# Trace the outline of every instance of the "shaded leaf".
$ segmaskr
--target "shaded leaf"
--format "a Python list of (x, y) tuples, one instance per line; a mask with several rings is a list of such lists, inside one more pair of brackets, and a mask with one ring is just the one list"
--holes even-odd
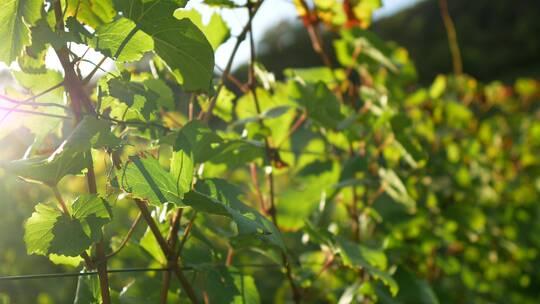
[(69, 256), (71, 257), (79, 255), (90, 247), (92, 243), (100, 240), (102, 236), (101, 232), (101, 228), (111, 220), (108, 203), (97, 195), (85, 195), (79, 197), (67, 207), (71, 214), (71, 216), (64, 214), (57, 208), (49, 204), (39, 204), (35, 206), (35, 211), (25, 224), (25, 235), (24, 239), (27, 246), (27, 250), (29, 254), (33, 253), (43, 255), (53, 254)]
[(11, 0), (0, 2), (0, 36), (4, 40), (0, 45), (0, 62), (4, 62), (8, 65), (15, 60), (19, 56), (26, 45), (30, 44), (31, 38), (30, 30), (29, 26), (33, 25), (40, 17), (43, 4), (43, 0)]
[(200, 90), (205, 91), (209, 90), (213, 74), (214, 58), (212, 47), (202, 32), (188, 19), (177, 20), (173, 15), (174, 11), (180, 6), (186, 5), (183, 1), (161, 0), (144, 1), (140, 0), (116, 0), (115, 4), (117, 9), (139, 26), (141, 30), (153, 38), (155, 52), (164, 60), (175, 76), (178, 82), (183, 85), (184, 89), (190, 91)]

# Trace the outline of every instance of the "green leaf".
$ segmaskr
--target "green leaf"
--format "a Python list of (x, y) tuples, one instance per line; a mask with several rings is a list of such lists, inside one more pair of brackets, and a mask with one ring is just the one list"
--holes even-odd
[(167, 85), (164, 81), (157, 79), (147, 79), (141, 82), (132, 81), (128, 75), (123, 77), (116, 77), (108, 80), (107, 87), (109, 95), (117, 99), (121, 102), (127, 105), (130, 111), (134, 111), (138, 113), (147, 120), (148, 120), (156, 113), (160, 106), (161, 106), (169, 110), (174, 110), (175, 106), (174, 98), (172, 90)]
[(186, 124), (180, 131), (177, 136), (173, 145), (173, 150), (178, 151), (184, 148), (185, 150), (188, 146), (193, 156), (195, 163), (203, 163), (215, 156), (222, 150), (221, 145), (224, 141), (205, 124), (199, 121), (195, 120)]
[(173, 91), (171, 89), (163, 80), (159, 79), (147, 79), (142, 82), (146, 86), (147, 90), (155, 94), (158, 97), (153, 101), (158, 105), (163, 107), (168, 110), (175, 110), (175, 103)]
[[(102, 301), (99, 282), (99, 278), (96, 276), (79, 276), (77, 283), (76, 296), (75, 294), (74, 304), (98, 304), (102, 303)], [(88, 270), (82, 269), (83, 273)]]
[(309, 117), (317, 122), (324, 127), (332, 129), (336, 129), (341, 121), (345, 118), (340, 109), (340, 104), (337, 98), (327, 87), (324, 83), (318, 82), (315, 84), (311, 84), (303, 85), (296, 81), (291, 81), (289, 84), (289, 91), (290, 97), (301, 105), (306, 108)]
[(387, 295), (385, 291), (381, 289), (376, 289), (377, 294), (380, 298), (382, 303), (386, 304), (389, 303), (408, 303), (431, 304), (438, 304), (439, 301), (434, 291), (427, 281), (418, 277), (412, 272), (403, 267), (398, 267), (394, 277), (400, 287), (398, 294), (393, 298), (389, 295)]
[(177, 188), (182, 189), (186, 192), (191, 189), (194, 168), (193, 153), (191, 146), (187, 141), (182, 141), (183, 137), (179, 137), (171, 158), (171, 173), (176, 179)]
[(93, 243), (98, 241), (102, 238), (101, 228), (112, 219), (111, 217), (108, 203), (97, 195), (84, 195), (79, 197), (72, 203), (67, 206), (71, 214), (70, 216), (64, 214), (57, 208), (49, 204), (39, 204), (35, 206), (35, 211), (25, 224), (25, 234), (24, 239), (27, 246), (27, 250), (29, 254), (33, 253), (43, 255), (53, 254), (69, 256), (70, 257), (77, 256), (89, 248)]
[(209, 24), (203, 24), (202, 17), (200, 13), (194, 9), (188, 10), (179, 9), (174, 12), (174, 16), (178, 19), (188, 18), (203, 32), (215, 51), (223, 42), (224, 42), (228, 39), (230, 35), (230, 31), (227, 25), (219, 14), (215, 13), (212, 14), (208, 23)]
[(91, 116), (85, 116), (69, 137), (48, 157), (37, 157), (13, 161), (1, 165), (8, 171), (19, 176), (28, 181), (42, 183), (50, 185), (55, 185), (66, 175), (78, 174), (88, 165), (87, 152), (90, 148), (115, 148), (119, 146), (120, 140), (111, 133), (109, 123)]
[(188, 91), (209, 90), (214, 68), (214, 56), (212, 47), (202, 32), (188, 19), (177, 20), (173, 15), (174, 11), (181, 5), (185, 5), (181, 1), (161, 0), (144, 1), (140, 0), (115, 0), (116, 9), (124, 13), (124, 17), (132, 20), (147, 34), (153, 38), (155, 51), (166, 63), (173, 73), (179, 83)]
[(405, 186), (397, 174), (393, 170), (381, 168), (379, 170), (379, 175), (383, 182), (384, 188), (386, 193), (394, 200), (399, 203), (403, 204), (411, 212), (416, 212), (416, 203), (414, 199), (410, 196)]
[[(48, 70), (44, 73), (28, 73), (17, 71), (11, 71), (14, 77), (20, 85), (29, 91), (33, 95), (40, 93), (62, 82), (64, 78), (60, 72), (51, 70)], [(62, 86), (35, 99), (36, 102), (43, 102), (64, 104), (64, 100), (63, 96), (64, 90)]]
[(0, 45), (0, 62), (4, 62), (8, 65), (12, 62), (20, 55), (24, 47), (30, 43), (31, 37), (30, 26), (34, 24), (40, 17), (43, 0), (11, 0), (7, 1), (1, 1), (0, 6), (0, 36), (4, 40)]
[(216, 101), (216, 103), (213, 114), (226, 122), (230, 122), (233, 117), (233, 110), (234, 106), (233, 102), (235, 99), (236, 95), (225, 87), (222, 88), (218, 95)]
[(207, 179), (205, 180), (199, 180), (195, 186), (195, 189), (185, 194), (184, 203), (201, 212), (218, 215), (226, 216), (236, 223), (238, 231), (237, 239), (240, 241), (247, 237), (253, 237), (266, 243), (277, 246), (279, 248), (284, 249), (284, 245), (278, 229), (267, 219), (255, 210), (241, 202), (239, 198), (241, 191), (231, 184), (224, 180), (218, 179)]
[(73, 267), (77, 267), (84, 261), (82, 257), (79, 256), (75, 257), (63, 256), (65, 255), (50, 254), (49, 256), (49, 260), (55, 264), (58, 265), (67, 265)]
[(232, 267), (199, 267), (196, 274), (195, 282), (194, 282), (196, 290), (200, 290), (205, 292), (209, 303), (226, 303), (249, 304), (255, 304), (260, 303), (260, 298), (254, 278), (241, 272)]
[(121, 143), (121, 140), (111, 133), (111, 124), (107, 121), (96, 118), (92, 116), (85, 116), (82, 120), (71, 134), (66, 140), (62, 146), (63, 150), (71, 152), (84, 152), (92, 148), (96, 149), (107, 148), (113, 149), (118, 147)]
[(119, 62), (130, 62), (140, 60), (144, 54), (153, 50), (154, 48), (154, 42), (152, 38), (142, 31), (138, 30), (135, 23), (129, 19), (125, 18), (121, 18), (110, 23), (100, 26), (96, 31), (93, 39), (91, 40), (90, 45), (103, 53), (109, 57), (116, 59)]
[(7, 163), (1, 164), (7, 171), (20, 177), (30, 182), (44, 183), (50, 185), (55, 185), (65, 176), (79, 174), (86, 167), (87, 161), (86, 155), (83, 153), (60, 153), (61, 150), (54, 153), (49, 157), (39, 157), (17, 160)]
[[(143, 249), (155, 259), (158, 262), (164, 265), (167, 264), (167, 259), (160, 246), (154, 235), (148, 227), (139, 242), (139, 246)], [(158, 227), (164, 236), (168, 230), (168, 225), (164, 223), (157, 222)]]
[(204, 3), (210, 6), (214, 6), (226, 8), (231, 8), (240, 7), (232, 1), (230, 0), (204, 0)]
[(160, 164), (158, 160), (152, 157), (145, 158), (141, 158), (137, 156), (131, 156), (128, 163), (124, 168), (121, 185), (123, 189), (138, 198), (147, 200), (152, 204), (159, 206), (168, 202), (176, 204), (182, 204), (182, 200), (184, 193), (190, 190), (190, 188), (182, 188), (184, 184), (179, 183), (179, 177), (174, 175), (163, 168)]
[(66, 9), (68, 14), (72, 16), (76, 15), (78, 20), (90, 26), (95, 29), (104, 24), (112, 22), (116, 14), (114, 9), (112, 0), (67, 0), (67, 5)]
[(389, 273), (386, 272), (382, 266), (386, 266), (386, 258), (383, 252), (374, 250), (359, 244), (353, 243), (338, 237), (336, 240), (337, 247), (339, 248), (339, 253), (343, 260), (343, 263), (347, 266), (366, 269), (369, 274), (380, 280), (389, 287), (391, 294), (395, 296), (399, 290), (399, 286)]

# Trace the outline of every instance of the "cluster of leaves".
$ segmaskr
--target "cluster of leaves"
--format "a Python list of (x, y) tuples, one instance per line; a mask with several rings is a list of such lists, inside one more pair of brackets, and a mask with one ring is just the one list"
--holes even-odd
[[(415, 88), (415, 69), (404, 49), (388, 44), (364, 29), (379, 1), (347, 2), (354, 15), (334, 2), (316, 3), (315, 15), (303, 1), (298, 2), (298, 11), (310, 27), (321, 20), (341, 29), (334, 46), (339, 65), (323, 60), (327, 66), (287, 70), (281, 82), (252, 59), (247, 86), (230, 76), (229, 66), (220, 79), (214, 76), (214, 50), (229, 37), (229, 29), (217, 13), (206, 25), (197, 11), (185, 9), (185, 0), (70, 0), (60, 1), (16, 0), (0, 5), (0, 33), (9, 43), (0, 45), (0, 61), (19, 64), (12, 76), (25, 91), (8, 89), (2, 100), (15, 105), (5, 113), (6, 133), (22, 126), (32, 131), (36, 137), (22, 159), (1, 164), (8, 173), (50, 188), (55, 198), (38, 204), (24, 226), (28, 253), (47, 256), (53, 263), (98, 270), (99, 277), (80, 277), (74, 298), (76, 303), (139, 303), (177, 301), (224, 303), (294, 302), (367, 303), (509, 302), (532, 303), (537, 299), (538, 224), (540, 128), (538, 106), (540, 83), (522, 78), (512, 88), (496, 82), (485, 86), (464, 75), (439, 76), (430, 88)], [(85, 58), (69, 51), (72, 44), (85, 45), (116, 61), (116, 70), (100, 77), (93, 86), (89, 82), (101, 63), (88, 77), (75, 68)], [(107, 276), (107, 265), (125, 267), (142, 264), (169, 268), (162, 278), (152, 274), (138, 274), (128, 281)], [(250, 11), (248, 30), (261, 2), (240, 6), (228, 1), (206, 1), (207, 5)], [(44, 57), (49, 50), (55, 51), (63, 66), (64, 74), (47, 69)], [(222, 86), (226, 76), (239, 86), (234, 89)], [(37, 115), (38, 119), (22, 120), (12, 115)], [(129, 231), (125, 221), (137, 217)]]

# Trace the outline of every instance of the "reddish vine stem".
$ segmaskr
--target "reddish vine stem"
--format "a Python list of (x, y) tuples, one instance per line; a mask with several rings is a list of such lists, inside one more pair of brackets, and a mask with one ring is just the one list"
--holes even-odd
[(194, 213), (187, 226), (185, 230), (181, 240), (179, 246), (178, 250), (177, 250), (175, 258), (178, 258), (180, 255), (183, 248), (192, 229), (195, 219), (197, 215), (197, 211), (194, 211)]
[(107, 260), (113, 257), (121, 251), (127, 244), (131, 237), (134, 232), (137, 225), (140, 221), (142, 217), (142, 213), (141, 215), (140, 211), (136, 218), (133, 222), (131, 226), (126, 235), (117, 249), (106, 256)]
[(447, 0), (439, 0), (439, 7), (441, 16), (447, 33), (447, 37), (452, 58), (453, 70), (455, 74), (460, 75), (463, 71), (463, 67), (462, 60), (455, 27), (454, 23), (450, 15), (448, 7)]
[(255, 188), (255, 191), (258, 199), (260, 203), (260, 208), (263, 213), (263, 214), (267, 215), (268, 211), (266, 205), (258, 180), (256, 164), (254, 163), (249, 164), (250, 169), (250, 173), (252, 182)]
[[(257, 113), (260, 117), (261, 109), (256, 90), (257, 85), (256, 83), (254, 67), (255, 61), (255, 49), (253, 31), (249, 30), (250, 52), (250, 58), (248, 74), (248, 84), (255, 103)], [(290, 284), (293, 295), (293, 299), (295, 303), (300, 303), (302, 298), (301, 291), (295, 283), (290, 262), (285, 252), (282, 250), (282, 262), (285, 269), (287, 278)], [(275, 191), (274, 186), (273, 171), (269, 171), (267, 175), (269, 186), (269, 198), (270, 208), (268, 211), (275, 226), (279, 229), (277, 218), (277, 211), (275, 205)], [(264, 138), (266, 152), (270, 166), (272, 163), (273, 153), (268, 137)], [(251, 30), (253, 17), (255, 12), (250, 2), (248, 0), (247, 7), (249, 15), (248, 26)], [(264, 129), (264, 123), (262, 119), (258, 119), (259, 123)]]
[(62, 211), (68, 216), (70, 216), (70, 213), (59, 191), (57, 186), (55, 185), (56, 186), (51, 186), (51, 187), (58, 202), (61, 207)]
[[(84, 87), (76, 73), (73, 65), (70, 61), (69, 55), (69, 51), (65, 45), (60, 49), (55, 51), (64, 70), (64, 85), (70, 96), (71, 101), (70, 105), (75, 116), (76, 125), (80, 122), (82, 117), (82, 108), (84, 107), (87, 112), (95, 114), (95, 111), (88, 96), (84, 90)], [(105, 252), (105, 247), (103, 243), (103, 238), (96, 245), (96, 253), (98, 262), (97, 266), (100, 288), (103, 304), (111, 304), (109, 287), (107, 266)], [(91, 151), (89, 149), (88, 154), (88, 164), (87, 181), (90, 194), (97, 194), (97, 187)], [(61, 2), (57, 0), (53, 2), (56, 24), (56, 29), (58, 33), (64, 33), (64, 23)]]
[(277, 146), (277, 147), (281, 147), (286, 141), (287, 140), (300, 128), (307, 118), (307, 115), (304, 111), (301, 115), (295, 122), (289, 130), (287, 134), (281, 141)]
[(331, 70), (335, 80), (335, 76), (333, 73), (333, 66), (329, 56), (325, 51), (322, 39), (316, 27), (319, 21), (316, 15), (312, 13), (310, 9), (305, 0), (300, 0), (300, 3), (306, 14), (305, 16), (301, 16), (304, 22), (303, 23), (307, 31), (309, 36), (312, 43), (312, 47), (316, 53), (320, 56), (324, 64)]
[(217, 101), (217, 98), (224, 85), (224, 81), (228, 76), (231, 70), (233, 62), (240, 45), (244, 40), (248, 32), (251, 31), (251, 25), (252, 21), (264, 0), (261, 0), (253, 6), (250, 4), (253, 8), (253, 12), (250, 14), (249, 19), (247, 23), (240, 34), (237, 38), (236, 42), (228, 62), (224, 71), (221, 77), (220, 83), (213, 98), (211, 100), (207, 111), (201, 112), (198, 118), (199, 119), (207, 123), (211, 117)]
[[(150, 229), (157, 241), (162, 251), (168, 259), (174, 256), (172, 251), (164, 237), (162, 236), (160, 231), (150, 213), (147, 207), (145, 202), (139, 199), (134, 200), (141, 212), (143, 217), (147, 223)], [(172, 264), (172, 269), (174, 270), (175, 274), (179, 280), (182, 287), (193, 304), (194, 303), (199, 303), (197, 297), (193, 288), (187, 279), (184, 275), (177, 261)]]
[[(180, 223), (183, 213), (183, 209), (179, 208), (175, 214), (174, 214), (168, 236), (167, 237), (167, 241), (170, 247), (173, 251), (176, 246), (178, 230), (179, 230)], [(167, 302), (169, 287), (170, 286), (171, 272), (168, 271), (163, 274), (163, 282), (160, 299), (161, 299), (161, 303), (166, 304)], [(167, 268), (171, 268), (171, 264), (176, 261), (175, 256), (167, 262)]]

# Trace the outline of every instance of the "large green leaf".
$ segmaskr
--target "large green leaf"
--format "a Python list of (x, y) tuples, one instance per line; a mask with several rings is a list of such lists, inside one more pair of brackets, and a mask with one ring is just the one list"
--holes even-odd
[(130, 62), (140, 60), (144, 54), (153, 50), (154, 46), (154, 42), (152, 38), (142, 31), (136, 30), (136, 24), (128, 18), (120, 18), (111, 23), (105, 24), (99, 27), (95, 33), (94, 37), (91, 41), (91, 45), (96, 49), (102, 52), (108, 56), (115, 59), (120, 62)]
[(42, 255), (55, 254), (69, 256), (77, 256), (90, 247), (92, 243), (101, 240), (101, 228), (112, 219), (111, 217), (108, 203), (97, 195), (85, 195), (79, 197), (67, 206), (71, 216), (64, 214), (57, 208), (50, 204), (39, 204), (35, 206), (35, 211), (25, 224), (25, 235), (24, 239), (27, 246), (27, 250), (29, 254), (33, 253)]
[(169, 0), (154, 0), (150, 1), (134, 0), (115, 0), (117, 10), (123, 12), (124, 16), (135, 22), (140, 29), (153, 38), (155, 51), (167, 64), (180, 84), (188, 91), (209, 90), (213, 74), (214, 58), (212, 47), (202, 32), (188, 19), (177, 20), (173, 15), (175, 10), (181, 6), (185, 5), (185, 2)]
[(43, 4), (43, 0), (6, 0), (0, 2), (0, 36), (4, 40), (0, 45), (0, 61), (9, 65), (12, 62), (20, 55), (24, 47), (30, 43), (31, 37), (29, 26), (34, 24), (40, 17), (41, 9)]
[(2, 164), (7, 171), (20, 177), (30, 182), (45, 183), (43, 184), (53, 185), (57, 184), (64, 176), (79, 174), (86, 166), (88, 162), (85, 153), (54, 153), (49, 157), (37, 157), (26, 159), (17, 160), (7, 163)]
[(262, 241), (284, 249), (284, 245), (279, 230), (266, 218), (254, 209), (246, 205), (240, 201), (239, 197), (242, 193), (238, 188), (224, 180), (220, 179), (208, 179), (204, 180), (199, 180), (195, 186), (195, 189), (185, 194), (184, 200), (184, 204), (188, 205), (199, 211), (228, 217), (235, 222), (238, 230), (238, 240), (248, 237), (254, 237)]
[(150, 203), (158, 206), (168, 202), (178, 204), (182, 204), (182, 200), (184, 193), (190, 190), (190, 188), (183, 188), (187, 184), (178, 182), (180, 178), (174, 175), (163, 168), (157, 159), (151, 157), (145, 158), (141, 158), (137, 156), (132, 156), (124, 169), (122, 177), (122, 186), (125, 191), (132, 193), (135, 197), (148, 200)]

